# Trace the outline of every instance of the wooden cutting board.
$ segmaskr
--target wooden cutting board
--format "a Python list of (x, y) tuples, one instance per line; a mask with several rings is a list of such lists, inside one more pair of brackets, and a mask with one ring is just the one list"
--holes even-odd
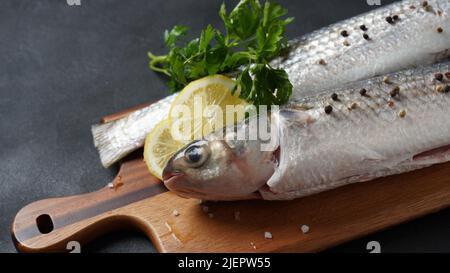
[[(162, 183), (148, 173), (142, 158), (122, 162), (118, 175), (111, 184), (95, 192), (67, 197), (46, 199), (29, 204), (18, 212), (12, 224), (12, 236), (18, 250), (24, 252), (39, 252), (62, 251), (67, 252), (66, 248), (69, 242), (76, 241), (82, 245), (107, 232), (119, 229), (132, 228), (145, 232), (159, 252), (316, 252), (336, 245), (398, 224), (450, 206), (450, 163), (442, 164), (417, 171), (364, 183), (358, 183), (315, 195), (291, 201), (269, 201), (209, 202), (201, 204), (198, 200), (181, 198), (166, 190)], [(102, 118), (102, 122), (108, 122), (126, 115), (127, 111)], [(303, 224), (309, 226), (310, 230), (305, 235), (300, 228)], [(273, 239), (265, 239), (264, 232), (272, 232)]]

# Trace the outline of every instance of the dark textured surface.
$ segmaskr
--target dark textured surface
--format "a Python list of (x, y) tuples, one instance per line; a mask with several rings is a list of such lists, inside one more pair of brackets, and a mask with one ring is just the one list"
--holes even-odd
[[(165, 80), (148, 70), (146, 54), (148, 48), (163, 54), (162, 31), (176, 24), (187, 24), (194, 32), (209, 23), (219, 25), (217, 11), (221, 1), (203, 0), (135, 0), (131, 1), (81, 0), (81, 7), (69, 7), (64, 0), (1, 0), (0, 5), (0, 213), (0, 252), (15, 252), (8, 229), (15, 214), (21, 207), (35, 200), (56, 196), (65, 196), (93, 191), (103, 186), (113, 178), (115, 171), (101, 168), (97, 153), (92, 144), (90, 125), (95, 122), (103, 115), (115, 112), (134, 105), (166, 96)], [(379, 240), (383, 252), (450, 251), (450, 209), (410, 223), (334, 248), (331, 252), (366, 252), (367, 241)], [(371, 9), (365, 0), (341, 1), (326, 0), (320, 1), (281, 1), (296, 18), (296, 22), (288, 28), (288, 37), (293, 37)], [(142, 235), (131, 232), (119, 232), (100, 238), (82, 250), (94, 252), (147, 252), (154, 251), (149, 240)], [(382, 0), (383, 5), (391, 1)]]

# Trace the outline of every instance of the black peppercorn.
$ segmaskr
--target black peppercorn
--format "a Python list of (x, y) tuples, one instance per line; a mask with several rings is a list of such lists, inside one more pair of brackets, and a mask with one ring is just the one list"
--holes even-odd
[(393, 24), (394, 22), (393, 18), (390, 16), (386, 17), (385, 19), (389, 24)]
[(436, 73), (434, 76), (436, 80), (441, 81), (442, 81), (444, 76), (443, 75), (442, 73)]

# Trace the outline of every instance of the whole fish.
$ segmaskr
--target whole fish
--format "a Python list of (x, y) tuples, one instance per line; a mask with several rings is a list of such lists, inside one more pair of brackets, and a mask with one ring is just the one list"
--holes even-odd
[(278, 144), (270, 151), (261, 149), (261, 140), (239, 139), (235, 136), (253, 129), (248, 121), (226, 129), (225, 138), (220, 138), (216, 132), (190, 144), (172, 157), (163, 171), (164, 183), (168, 188), (181, 196), (210, 200), (231, 200), (257, 198), (272, 200), (281, 200), (297, 198), (349, 184), (414, 170), (450, 160), (450, 62), (431, 66), (407, 70), (350, 84), (344, 87), (333, 89), (309, 98), (291, 102), (272, 114), (272, 120), (276, 125), (272, 135)]
[[(286, 70), (293, 85), (293, 99), (302, 98), (332, 87), (337, 87), (350, 82), (363, 79), (420, 65), (430, 64), (448, 57), (450, 53), (450, 1), (444, 0), (416, 1), (406, 0), (382, 7), (366, 13), (321, 29), (291, 41), (286, 54), (272, 61), (272, 65)], [(169, 106), (175, 95), (172, 95), (154, 104), (132, 113), (126, 117), (110, 123), (95, 125), (92, 128), (94, 143), (100, 154), (102, 164), (107, 167), (129, 153), (143, 145), (145, 137), (157, 123), (168, 116)]]

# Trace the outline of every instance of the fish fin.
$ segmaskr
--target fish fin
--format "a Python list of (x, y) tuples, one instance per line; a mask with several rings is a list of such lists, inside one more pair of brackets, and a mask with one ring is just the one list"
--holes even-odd
[(427, 151), (417, 154), (412, 157), (412, 164), (418, 165), (422, 165), (435, 164), (445, 162), (449, 160), (450, 158), (450, 144), (444, 146)]

